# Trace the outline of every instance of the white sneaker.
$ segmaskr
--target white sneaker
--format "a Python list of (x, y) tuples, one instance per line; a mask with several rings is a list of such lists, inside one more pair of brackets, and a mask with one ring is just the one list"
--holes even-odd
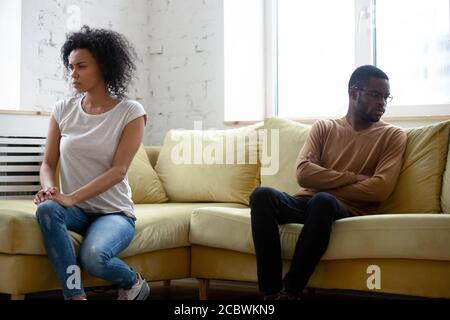
[(144, 278), (138, 273), (136, 273), (138, 282), (129, 289), (124, 289), (120, 288), (118, 292), (118, 300), (146, 300), (149, 295), (150, 291), (150, 288), (148, 284)]

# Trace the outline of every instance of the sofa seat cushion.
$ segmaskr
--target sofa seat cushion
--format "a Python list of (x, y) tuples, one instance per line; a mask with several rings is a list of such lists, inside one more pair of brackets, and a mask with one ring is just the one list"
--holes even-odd
[[(190, 216), (192, 210), (203, 206), (242, 207), (242, 205), (230, 203), (164, 203), (160, 204), (136, 204), (136, 231), (134, 239), (128, 248), (119, 254), (119, 258), (158, 250), (181, 247), (190, 245), (188, 240)], [(46, 253), (40, 229), (35, 216), (36, 207), (31, 200), (0, 200), (0, 253), (17, 254), (46, 255)], [(77, 252), (83, 239), (78, 233), (70, 232)]]
[(193, 210), (206, 206), (219, 206), (223, 207), (240, 208), (244, 205), (231, 203), (167, 203), (163, 204), (144, 204), (136, 205), (136, 232), (132, 242), (118, 257), (126, 257), (146, 252), (150, 252), (158, 250), (174, 248), (186, 246), (190, 246), (189, 240), (190, 216)]
[[(386, 258), (425, 259), (450, 261), (450, 215), (442, 214), (431, 215), (427, 214), (387, 214), (383, 215), (377, 215), (353, 217), (337, 221), (333, 228), (329, 246), (323, 258), (324, 260), (370, 258)], [(250, 208), (204, 208), (195, 209), (191, 216), (190, 233), (189, 237), (191, 244), (231, 250), (244, 253), (254, 254), (254, 248), (252, 238), (250, 216)], [(292, 258), (298, 236), (302, 228), (302, 224), (287, 224), (279, 227), (283, 258), (288, 260)]]

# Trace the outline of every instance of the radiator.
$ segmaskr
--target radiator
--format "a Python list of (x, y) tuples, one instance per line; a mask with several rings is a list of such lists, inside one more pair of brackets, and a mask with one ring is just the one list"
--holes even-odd
[(43, 157), (45, 146), (45, 137), (10, 137), (0, 136), (0, 199), (32, 199), (36, 192), (40, 190), (39, 170)]

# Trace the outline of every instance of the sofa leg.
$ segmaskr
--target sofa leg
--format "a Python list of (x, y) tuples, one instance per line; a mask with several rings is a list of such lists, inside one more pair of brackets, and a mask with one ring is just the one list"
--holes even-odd
[(307, 296), (313, 298), (316, 296), (316, 292), (315, 288), (307, 288)]
[(11, 300), (25, 300), (25, 295), (23, 294), (11, 294), (10, 296)]
[(164, 280), (163, 282), (163, 286), (168, 287), (170, 286), (171, 282), (171, 280)]
[(206, 300), (208, 299), (209, 281), (208, 279), (199, 279), (199, 300)]

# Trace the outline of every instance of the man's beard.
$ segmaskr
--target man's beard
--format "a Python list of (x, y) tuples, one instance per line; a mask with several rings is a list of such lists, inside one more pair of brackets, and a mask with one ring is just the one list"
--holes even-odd
[(363, 119), (368, 122), (375, 123), (377, 122), (382, 118), (380, 117), (373, 116), (366, 112), (360, 112), (360, 114), (362, 118)]

